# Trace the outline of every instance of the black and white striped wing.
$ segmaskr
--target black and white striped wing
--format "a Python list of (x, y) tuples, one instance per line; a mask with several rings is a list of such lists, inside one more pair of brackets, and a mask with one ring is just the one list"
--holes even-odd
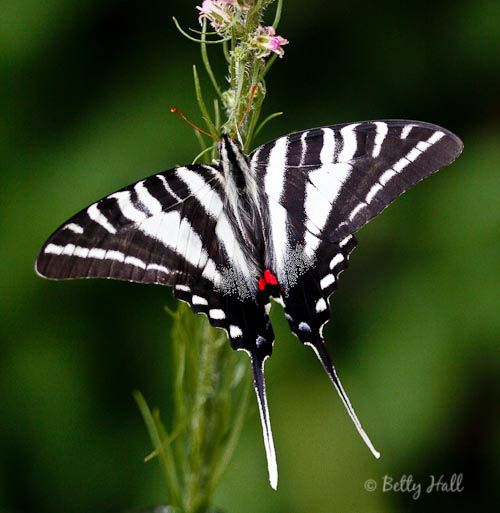
[(226, 330), (233, 349), (246, 352), (250, 358), (252, 366), (253, 380), (259, 411), (267, 460), (269, 481), (273, 489), (277, 489), (278, 475), (275, 449), (267, 401), (264, 368), (265, 361), (272, 353), (275, 336), (271, 324), (266, 307), (269, 300), (263, 301), (256, 301), (252, 297), (238, 299), (230, 295), (215, 292), (210, 295), (208, 301), (196, 294), (196, 288), (181, 286), (176, 286), (175, 293), (177, 298), (188, 303), (195, 312), (206, 313), (212, 325)]
[[(258, 275), (228, 220), (224, 206), (224, 185), (222, 176), (216, 167), (210, 166), (194, 165), (180, 167), (152, 176), (107, 196), (78, 213), (54, 232), (42, 248), (36, 262), (36, 270), (41, 276), (52, 279), (105, 278), (173, 286), (177, 298), (189, 303), (194, 311), (206, 313), (212, 324), (227, 330), (234, 348), (253, 352), (259, 335), (271, 343), (272, 336), (264, 306), (258, 307), (255, 298)], [(259, 355), (270, 354), (269, 344), (259, 339)], [(239, 286), (238, 293), (230, 292), (231, 279)]]
[(293, 246), (298, 243), (302, 244), (307, 255), (313, 257), (321, 240), (337, 242), (354, 233), (389, 205), (393, 200), (418, 182), (455, 160), (462, 151), (463, 145), (459, 138), (446, 129), (427, 123), (415, 121), (387, 120), (336, 125), (294, 133), (257, 148), (251, 155), (251, 165), (260, 180), (260, 186), (269, 202), (272, 241), (277, 269), (282, 265), (284, 243)]
[[(221, 175), (215, 167), (198, 165), (181, 167), (152, 176), (107, 196), (78, 213), (56, 231), (43, 246), (36, 262), (36, 270), (43, 277), (57, 279), (91, 278), (96, 277), (173, 286), (177, 298), (189, 303), (194, 311), (206, 313), (213, 325), (227, 330), (234, 348), (252, 352), (260, 335), (270, 344), (260, 343), (258, 353), (271, 351), (272, 333), (267, 325), (264, 306), (258, 307), (251, 289), (252, 283), (256, 287), (258, 272), (253, 270), (226, 215), (224, 207), (224, 187)], [(231, 285), (227, 274), (238, 282), (240, 295), (227, 294), (227, 287)], [(249, 290), (241, 289), (247, 278)]]
[(339, 274), (347, 267), (349, 254), (357, 244), (353, 234), (384, 209), (397, 197), (419, 181), (454, 161), (462, 151), (463, 144), (457, 136), (438, 126), (416, 121), (387, 120), (355, 123), (320, 128), (292, 134), (264, 145), (254, 151), (251, 156), (251, 164), (258, 178), (263, 197), (267, 198), (269, 221), (268, 245), (272, 250), (272, 266), (285, 290), (283, 296), (285, 311), (292, 330), (302, 342), (312, 347), (338, 392), (363, 439), (378, 458), (378, 454), (363, 430), (345, 393), (324, 345), (322, 328), (329, 319), (329, 297), (336, 287)]
[[(233, 348), (247, 352), (252, 360), (255, 386), (262, 422), (271, 483), (276, 488), (277, 476), (275, 456), (267, 406), (263, 368), (265, 359), (272, 354), (274, 335), (263, 301), (257, 302), (255, 296), (258, 274), (242, 248), (224, 210), (224, 185), (221, 173), (213, 166), (192, 165), (178, 168), (152, 176), (107, 196), (78, 213), (58, 229), (43, 246), (36, 262), (36, 270), (41, 276), (52, 279), (105, 278), (174, 286), (175, 297), (188, 303), (195, 312), (205, 313), (212, 325), (226, 330)], [(239, 295), (227, 293), (235, 281), (239, 286)], [(244, 289), (243, 283), (248, 283), (248, 291)]]
[(217, 265), (222, 257), (217, 250), (215, 232), (217, 220), (222, 210), (221, 192), (216, 169), (206, 166), (188, 166), (157, 174), (111, 194), (78, 213), (56, 231), (43, 246), (36, 262), (36, 270), (42, 276), (53, 279), (91, 278), (96, 277), (168, 285), (189, 285), (193, 283), (204, 283), (208, 289), (218, 282)]
[(315, 267), (319, 275), (319, 286), (327, 297), (333, 289), (337, 274), (347, 266), (347, 254), (343, 246), (352, 246), (353, 234), (384, 209), (397, 197), (419, 181), (454, 161), (462, 151), (463, 146), (461, 140), (446, 129), (431, 124), (415, 121), (386, 120), (355, 123), (318, 128), (285, 136), (258, 148), (251, 155), (251, 164), (268, 207), (269, 224), (268, 241), (270, 263), (280, 282), (288, 292), (306, 268)]

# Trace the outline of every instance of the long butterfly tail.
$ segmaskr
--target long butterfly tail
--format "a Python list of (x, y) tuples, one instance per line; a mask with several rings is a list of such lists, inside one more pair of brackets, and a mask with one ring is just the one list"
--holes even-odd
[(376, 450), (368, 436), (364, 430), (354, 410), (337, 374), (334, 366), (332, 363), (323, 341), (319, 340), (318, 342), (314, 343), (307, 342), (306, 345), (312, 347), (326, 372), (331, 381), (335, 387), (349, 415), (362, 439), (375, 457), (376, 459), (380, 458), (380, 453)]
[(264, 372), (264, 359), (256, 353), (251, 354), (253, 374), (253, 381), (258, 403), (265, 447), (267, 460), (269, 479), (271, 487), (276, 491), (278, 482), (278, 474), (275, 450), (267, 402)]

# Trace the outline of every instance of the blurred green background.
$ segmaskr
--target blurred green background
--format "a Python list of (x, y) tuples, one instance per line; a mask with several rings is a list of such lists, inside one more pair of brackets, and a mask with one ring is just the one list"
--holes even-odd
[[(383, 458), (377, 462), (363, 445), (315, 357), (280, 328), (274, 355), (267, 365), (268, 390), (280, 470), (278, 493), (269, 488), (258, 415), (252, 416), (215, 502), (229, 513), (382, 513), (498, 511), (500, 500), (499, 344), (500, 340), (500, 4), (494, 0), (433, 2), (286, 0), (280, 32), (290, 40), (285, 59), (277, 63), (268, 80), (267, 113), (281, 109), (287, 114), (264, 131), (259, 142), (299, 129), (345, 121), (390, 117), (419, 119), (444, 125), (462, 137), (466, 148), (458, 162), (412, 190), (359, 234), (359, 246), (335, 296), (327, 337), (341, 376), (359, 415)], [(166, 500), (156, 463), (142, 464), (151, 446), (130, 392), (137, 388), (168, 417), (169, 377), (169, 323), (162, 306), (174, 304), (167, 288), (102, 281), (51, 283), (35, 276), (32, 265), (41, 244), (58, 225), (85, 205), (124, 185), (160, 170), (191, 161), (198, 149), (191, 131), (168, 112), (174, 104), (197, 120), (190, 66), (199, 62), (198, 47), (177, 34), (169, 18), (174, 14), (186, 25), (196, 26), (195, 1), (63, 0), (2, 0), (0, 12), (1, 119), (0, 286), (0, 512), (5, 513), (115, 513)], [(424, 495), (416, 501), (407, 493), (381, 493), (380, 480), (386, 474), (399, 480), (404, 473), (427, 485), (430, 475), (464, 473), (464, 493)], [(371, 477), (380, 487), (370, 494), (363, 485)]]

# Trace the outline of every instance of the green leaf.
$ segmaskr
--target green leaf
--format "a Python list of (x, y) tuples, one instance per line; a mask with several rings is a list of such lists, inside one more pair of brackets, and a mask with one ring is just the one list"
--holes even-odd
[(133, 395), (136, 402), (139, 408), (145, 423), (153, 446), (158, 452), (158, 456), (165, 476), (172, 505), (180, 505), (180, 492), (174, 458), (168, 446), (161, 448), (162, 444), (161, 440), (168, 436), (166, 431), (159, 420), (159, 415), (156, 420), (140, 391), (135, 391)]
[(210, 40), (205, 40), (205, 41), (192, 37), (191, 35), (184, 31), (175, 17), (172, 18), (176, 27), (183, 36), (184, 36), (188, 39), (194, 42), (208, 44), (220, 44), (226, 41), (230, 40), (230, 38), (224, 38), (217, 40), (214, 41)]
[(207, 73), (218, 96), (222, 99), (222, 93), (220, 88), (215, 77), (209, 60), (206, 43), (206, 19), (203, 22), (203, 29), (201, 39), (201, 54), (204, 65)]
[(263, 120), (255, 131), (255, 138), (259, 134), (264, 127), (272, 120), (284, 114), (282, 113), (284, 112), (277, 112), (270, 115)]
[(193, 65), (193, 73), (195, 88), (196, 96), (201, 113), (209, 132), (215, 137), (218, 137), (217, 131), (213, 122), (210, 117), (203, 97), (200, 83), (196, 65)]
[(203, 156), (214, 149), (215, 147), (216, 149), (216, 145), (215, 144), (211, 146), (204, 149), (193, 159), (192, 164), (194, 164)]

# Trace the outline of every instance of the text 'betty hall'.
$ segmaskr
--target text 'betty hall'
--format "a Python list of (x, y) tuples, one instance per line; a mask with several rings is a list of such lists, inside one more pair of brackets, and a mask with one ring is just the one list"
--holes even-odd
[(410, 494), (414, 500), (418, 500), (424, 490), (426, 494), (439, 493), (460, 493), (464, 491), (463, 480), (463, 474), (455, 473), (448, 477), (443, 474), (437, 476), (430, 474), (428, 481), (424, 484), (414, 479), (412, 475), (402, 475), (398, 480), (386, 474), (383, 478), (382, 492), (406, 493)]

